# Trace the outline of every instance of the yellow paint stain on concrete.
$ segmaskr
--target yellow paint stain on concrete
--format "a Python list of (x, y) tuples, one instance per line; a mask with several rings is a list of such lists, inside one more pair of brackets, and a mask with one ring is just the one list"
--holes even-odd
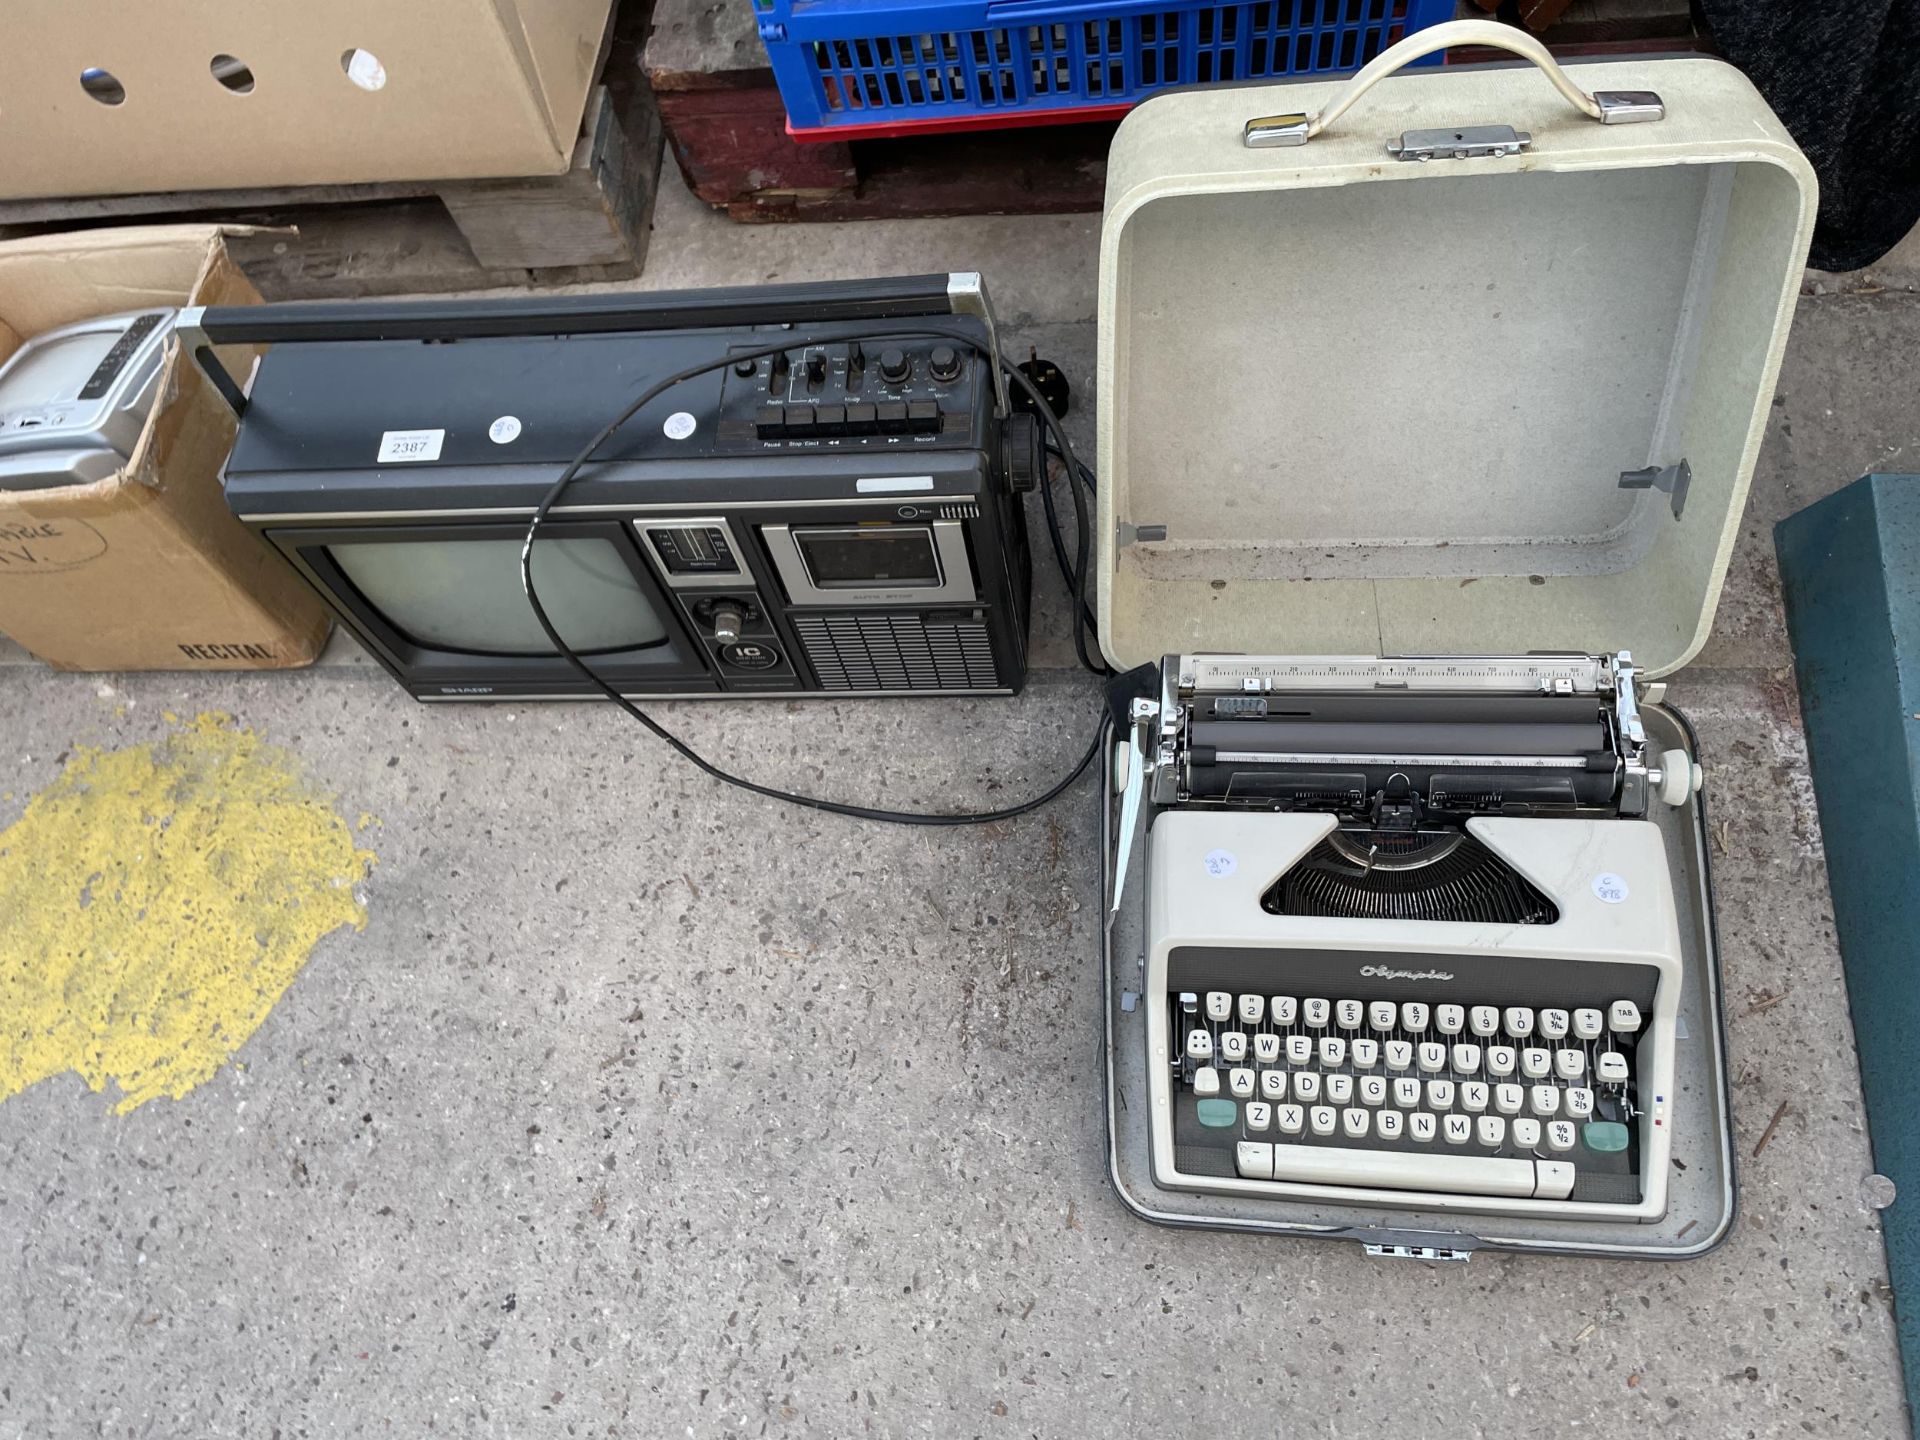
[(179, 1098), (214, 1074), (245, 1043), (297, 975), (318, 939), (341, 926), (364, 927), (366, 909), (353, 890), (376, 856), (357, 847), (345, 820), (301, 778), (295, 757), (220, 714), (203, 714), (162, 740), (118, 750), (78, 747), (59, 779), (31, 799), (20, 819), (0, 834), (0, 1102), (44, 1079), (72, 1069), (97, 1092), (114, 1081), (122, 1114), (160, 1096)]

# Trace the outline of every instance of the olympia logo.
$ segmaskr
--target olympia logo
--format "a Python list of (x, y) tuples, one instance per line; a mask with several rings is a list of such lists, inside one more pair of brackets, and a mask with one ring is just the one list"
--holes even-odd
[(1433, 969), (1415, 971), (1379, 965), (1362, 966), (1359, 973), (1362, 977), (1418, 981), (1452, 981), (1455, 977), (1454, 973)]

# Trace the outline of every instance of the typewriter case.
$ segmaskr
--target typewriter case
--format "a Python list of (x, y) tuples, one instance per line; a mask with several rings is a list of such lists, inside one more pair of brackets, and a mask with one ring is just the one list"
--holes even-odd
[[(1748, 80), (1720, 61), (1692, 58), (1574, 65), (1557, 77), (1539, 42), (1506, 26), (1463, 20), (1412, 36), (1349, 82), (1223, 87), (1150, 98), (1120, 125), (1110, 156), (1100, 262), (1097, 613), (1107, 658), (1118, 671), (1196, 651), (1302, 656), (1482, 655), (1630, 650), (1646, 680), (1680, 671), (1707, 637), (1750, 483), (1811, 236), (1817, 190), (1810, 166)], [(1121, 1200), (1144, 1219), (1183, 1226), (1354, 1239), (1385, 1253), (1462, 1259), (1476, 1249), (1666, 1258), (1704, 1254), (1732, 1228), (1736, 1187), (1706, 828), (1707, 795), (1660, 812), (1685, 950), (1672, 1170), (1666, 1218), (1653, 1224), (1484, 1217), (1175, 1191), (1154, 1183), (1147, 1120), (1145, 834), (1132, 837), (1128, 875), (1117, 875), (1119, 805), (1109, 786), (1102, 824), (1105, 886), (1124, 885), (1104, 948), (1110, 1170)], [(1457, 43), (1500, 44), (1522, 63), (1391, 74), (1420, 53)], [(1651, 743), (1699, 752), (1680, 712), (1657, 702), (1642, 709)], [(1603, 120), (1570, 100), (1597, 91)]]

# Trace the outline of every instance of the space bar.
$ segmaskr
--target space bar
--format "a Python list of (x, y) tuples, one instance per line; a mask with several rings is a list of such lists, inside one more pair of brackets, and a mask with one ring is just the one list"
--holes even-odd
[(1574, 1166), (1558, 1162), (1538, 1163), (1529, 1159), (1394, 1152), (1351, 1148), (1244, 1143), (1237, 1146), (1237, 1167), (1242, 1177), (1312, 1184), (1372, 1187), (1526, 1198), (1565, 1199), (1572, 1189)]

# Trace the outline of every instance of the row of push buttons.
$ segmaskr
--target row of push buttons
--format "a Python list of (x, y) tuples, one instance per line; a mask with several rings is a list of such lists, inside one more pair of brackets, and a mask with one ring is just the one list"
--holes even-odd
[(158, 314), (149, 314), (136, 319), (117, 340), (86, 381), (77, 397), (82, 400), (97, 399), (103, 397), (131, 354), (160, 323), (164, 317)]
[(762, 405), (756, 417), (757, 435), (763, 439), (805, 439), (849, 435), (937, 433), (943, 421), (937, 400), (913, 400), (810, 405)]
[[(1271, 1019), (1276, 1027), (1289, 1028), (1302, 1021), (1309, 1028), (1359, 1029), (1363, 1024), (1382, 1033), (1400, 1029), (1415, 1034), (1427, 1032), (1430, 1022), (1441, 1034), (1454, 1035), (1468, 1031), (1484, 1039), (1504, 1031), (1511, 1038), (1524, 1039), (1538, 1033), (1548, 1039), (1562, 1039), (1570, 1033), (1582, 1040), (1597, 1040), (1606, 1029), (1631, 1035), (1643, 1024), (1640, 1009), (1632, 1000), (1615, 1000), (1604, 1014), (1599, 1009), (1560, 1009), (1519, 1007), (1471, 1006), (1409, 1002), (1309, 999), (1298, 1001), (1292, 996), (1271, 996)], [(1211, 991), (1204, 994), (1207, 1019), (1225, 1023), (1237, 1015), (1244, 1024), (1260, 1024), (1268, 1013), (1268, 998), (1261, 995)], [(1191, 991), (1180, 994), (1181, 1009), (1190, 1015), (1198, 1012), (1201, 996)]]
[[(1253, 1136), (1274, 1129), (1280, 1134), (1365, 1139), (1376, 1133), (1382, 1140), (1397, 1141), (1405, 1137), (1423, 1145), (1441, 1138), (1449, 1145), (1477, 1144), (1496, 1151), (1507, 1145), (1509, 1134), (1515, 1148), (1532, 1151), (1543, 1144), (1556, 1153), (1573, 1150), (1583, 1134), (1587, 1147), (1597, 1153), (1618, 1153), (1626, 1149), (1630, 1140), (1625, 1124), (1595, 1120), (1578, 1127), (1572, 1119), (1515, 1118), (1511, 1122), (1499, 1115), (1442, 1114), (1298, 1104), (1251, 1102), (1244, 1107), (1245, 1132)], [(1240, 1110), (1233, 1101), (1213, 1099), (1197, 1101), (1197, 1116), (1203, 1127), (1236, 1128), (1243, 1122)]]

